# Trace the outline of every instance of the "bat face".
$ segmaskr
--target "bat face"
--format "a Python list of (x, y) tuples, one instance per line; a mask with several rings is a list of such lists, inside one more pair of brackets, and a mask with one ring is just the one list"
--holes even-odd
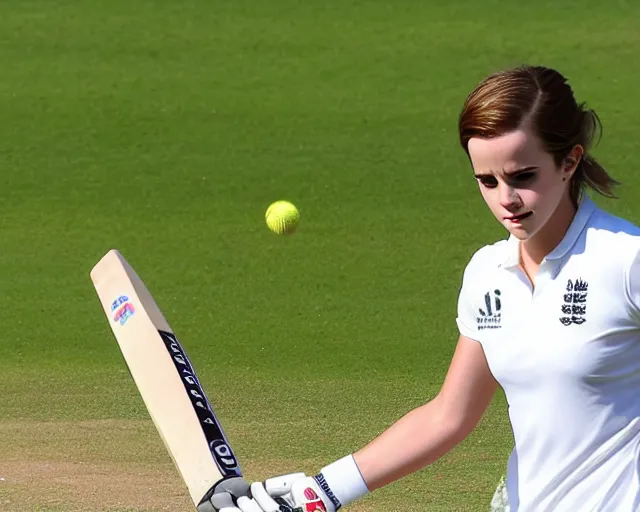
[(203, 390), (186, 353), (143, 282), (118, 251), (110, 250), (91, 271), (91, 277), (102, 306), (129, 370), (156, 428), (185, 483), (195, 506), (210, 495), (212, 488), (222, 480), (241, 476), (241, 470), (219, 422)]

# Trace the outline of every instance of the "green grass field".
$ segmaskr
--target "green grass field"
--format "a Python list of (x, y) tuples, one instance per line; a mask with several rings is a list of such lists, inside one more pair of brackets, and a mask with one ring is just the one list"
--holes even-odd
[[(184, 344), (251, 480), (294, 470), (312, 471), (362, 446), (407, 411), (436, 395), (456, 343), (456, 300), (462, 271), (474, 250), (504, 235), (482, 203), (456, 135), (457, 114), (467, 93), (486, 73), (524, 62), (555, 66), (570, 77), (577, 95), (600, 113), (605, 137), (595, 153), (624, 184), (620, 201), (607, 203), (614, 212), (640, 222), (640, 182), (635, 157), (640, 107), (637, 22), (640, 6), (632, 2), (566, 1), (482, 2), (290, 0), (222, 2), (9, 0), (0, 3), (0, 319), (0, 509), (4, 511), (191, 511), (185, 489), (159, 440), (122, 360), (89, 280), (89, 270), (109, 248), (118, 248), (140, 273)], [(473, 435), (438, 464), (377, 492), (349, 509), (356, 512), (485, 511), (512, 446), (504, 399), (500, 394)], [(298, 204), (303, 222), (294, 237), (279, 237), (266, 230), (263, 215), (268, 204), (283, 197)]]

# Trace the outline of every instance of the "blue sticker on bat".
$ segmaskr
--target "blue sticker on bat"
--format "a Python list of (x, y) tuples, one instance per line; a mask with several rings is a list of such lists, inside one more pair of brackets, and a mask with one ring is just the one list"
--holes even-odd
[(135, 314), (135, 309), (133, 305), (129, 301), (129, 297), (122, 295), (113, 301), (111, 307), (111, 311), (113, 314), (113, 321), (117, 322), (121, 325), (125, 325), (128, 319)]

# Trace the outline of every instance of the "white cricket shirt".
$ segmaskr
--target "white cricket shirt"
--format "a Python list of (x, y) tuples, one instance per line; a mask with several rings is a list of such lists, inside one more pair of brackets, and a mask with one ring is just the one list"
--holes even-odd
[(519, 241), (513, 237), (483, 248), (473, 256), (465, 271), (459, 299), (457, 323), (461, 334), (481, 343), (492, 373), (505, 391), (515, 443), (507, 468), (507, 485), (511, 512), (640, 512), (640, 228), (601, 210), (585, 196), (564, 239), (541, 263), (534, 288), (519, 267)]

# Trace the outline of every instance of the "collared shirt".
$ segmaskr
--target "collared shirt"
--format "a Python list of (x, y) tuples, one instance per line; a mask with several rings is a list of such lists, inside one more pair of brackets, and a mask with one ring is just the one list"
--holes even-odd
[(506, 393), (515, 445), (507, 467), (507, 488), (512, 512), (580, 512), (585, 511), (638, 512), (640, 508), (640, 228), (601, 210), (588, 198), (584, 198), (563, 240), (540, 264), (534, 287), (519, 266), (519, 241), (513, 237), (481, 249), (473, 256), (465, 271), (458, 304), (458, 326), (461, 334), (481, 343), (491, 371)]

